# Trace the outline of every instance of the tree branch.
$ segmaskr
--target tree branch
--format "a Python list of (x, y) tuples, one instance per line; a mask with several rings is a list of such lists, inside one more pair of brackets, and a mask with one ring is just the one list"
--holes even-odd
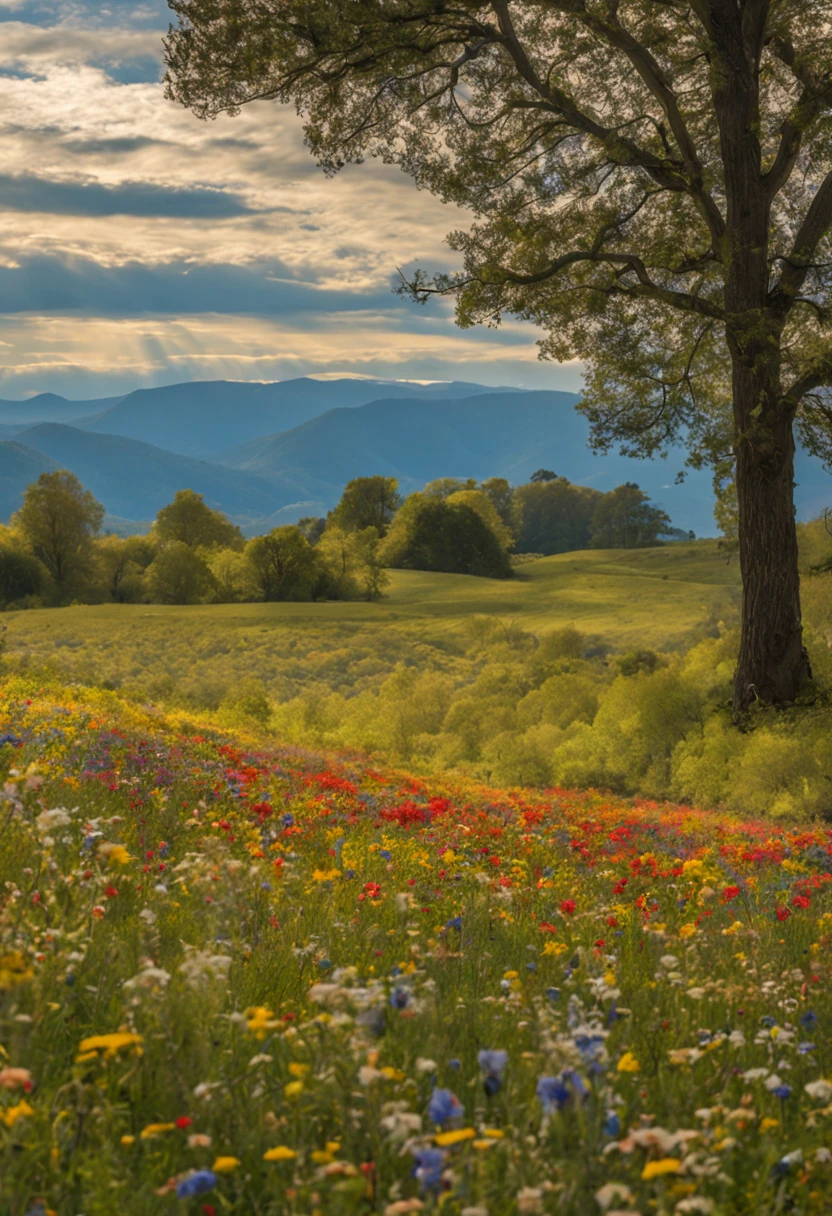
[(769, 301), (783, 317), (787, 315), (801, 289), (812, 266), (815, 253), (820, 242), (832, 226), (832, 170), (823, 180), (815, 195), (799, 228), (779, 279), (769, 293)]

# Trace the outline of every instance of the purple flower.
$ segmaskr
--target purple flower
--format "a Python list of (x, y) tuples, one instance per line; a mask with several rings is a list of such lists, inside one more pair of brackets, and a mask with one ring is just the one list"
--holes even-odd
[(501, 1076), (507, 1066), (508, 1058), (508, 1053), (504, 1050), (481, 1050), (478, 1054), (478, 1063), (481, 1069), (487, 1074), (492, 1074), (497, 1076)]
[(178, 1183), (176, 1189), (177, 1197), (181, 1199), (188, 1198), (202, 1194), (213, 1189), (217, 1182), (217, 1176), (212, 1170), (202, 1169), (192, 1173)]
[(461, 1118), (464, 1114), (464, 1108), (454, 1093), (448, 1089), (440, 1088), (434, 1088), (428, 1107), (428, 1114), (432, 1122), (438, 1124), (443, 1124), (452, 1119)]
[(548, 1114), (556, 1110), (562, 1109), (571, 1099), (571, 1092), (560, 1077), (544, 1076), (538, 1079), (536, 1092), (543, 1106), (544, 1112)]

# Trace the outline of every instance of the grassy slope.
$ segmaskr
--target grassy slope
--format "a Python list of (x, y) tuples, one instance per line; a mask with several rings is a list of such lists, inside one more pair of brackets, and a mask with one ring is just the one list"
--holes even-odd
[(520, 567), (515, 579), (506, 582), (472, 577), (393, 570), (389, 594), (382, 603), (256, 604), (180, 607), (153, 605), (97, 605), (9, 614), (10, 650), (41, 653), (57, 646), (72, 646), (95, 640), (98, 645), (118, 645), (121, 638), (134, 645), (143, 633), (150, 644), (163, 627), (165, 645), (183, 645), (193, 633), (239, 631), (240, 637), (272, 628), (305, 626), (315, 632), (342, 634), (395, 624), (438, 635), (476, 614), (494, 615), (541, 634), (570, 624), (599, 635), (616, 648), (644, 645), (667, 647), (679, 644), (702, 620), (727, 608), (739, 578), (736, 560), (728, 564), (711, 541), (640, 551), (587, 551), (546, 558)]

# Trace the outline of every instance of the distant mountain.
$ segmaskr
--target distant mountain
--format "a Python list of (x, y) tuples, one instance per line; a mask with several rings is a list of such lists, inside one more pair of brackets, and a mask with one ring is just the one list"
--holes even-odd
[[(44, 424), (24, 432), (21, 438), (27, 446), (20, 450), (48, 460), (49, 468), (59, 467), (71, 470), (105, 506), (109, 514), (128, 520), (152, 519), (161, 507), (170, 502), (178, 489), (189, 488), (204, 494), (207, 503), (238, 521), (254, 520), (271, 514), (290, 501), (306, 497), (293, 491), (291, 482), (277, 477), (271, 482), (231, 469), (181, 456), (151, 445), (117, 436), (93, 434), (60, 424)], [(6, 443), (0, 447), (20, 449), (20, 445)], [(39, 468), (29, 480), (39, 475)]]
[(587, 447), (588, 423), (575, 409), (577, 394), (553, 391), (523, 392), (500, 391), (445, 402), (382, 400), (358, 408), (333, 410), (293, 430), (242, 445), (216, 457), (221, 463), (264, 479), (290, 476), (299, 483), (309, 473), (309, 496), (333, 505), (347, 480), (370, 472), (397, 477), (404, 493), (420, 488), (427, 481), (441, 476), (476, 477), (503, 476), (515, 483), (526, 481), (537, 468), (546, 467), (577, 482), (607, 491), (627, 480), (635, 480), (671, 514), (675, 525), (709, 535), (713, 530), (711, 481), (707, 473), (690, 473), (682, 486), (675, 485), (675, 476), (683, 465), (684, 455), (676, 452), (667, 460), (638, 461), (617, 455), (596, 456)]
[(25, 489), (44, 472), (55, 470), (59, 465), (42, 453), (19, 442), (0, 442), (0, 519), (5, 522), (21, 505)]
[(188, 383), (134, 391), (103, 411), (79, 420), (83, 429), (143, 440), (182, 454), (205, 458), (232, 446), (264, 435), (289, 430), (336, 407), (355, 408), (381, 397), (408, 400), (449, 400), (495, 390), (463, 382), (428, 384), (346, 378), (330, 380), (298, 379), (266, 384), (221, 381)]
[(0, 423), (4, 432), (8, 423), (18, 428), (31, 426), (45, 421), (72, 422), (80, 418), (108, 409), (122, 398), (116, 397), (83, 401), (71, 401), (61, 396), (51, 393), (42, 393), (23, 401), (12, 401), (0, 400)]

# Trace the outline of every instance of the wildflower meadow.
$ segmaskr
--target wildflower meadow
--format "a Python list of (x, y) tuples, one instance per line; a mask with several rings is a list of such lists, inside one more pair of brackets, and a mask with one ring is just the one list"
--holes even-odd
[(829, 1212), (832, 1189), (832, 1081), (829, 950), (832, 933), (832, 831), (823, 823), (787, 826), (589, 792), (502, 790), (376, 768), (366, 760), (256, 743), (181, 714), (162, 714), (76, 687), (58, 695), (13, 677), (0, 700), (0, 1211), (5, 1216), (213, 1216), (443, 1213), (447, 1215)]

